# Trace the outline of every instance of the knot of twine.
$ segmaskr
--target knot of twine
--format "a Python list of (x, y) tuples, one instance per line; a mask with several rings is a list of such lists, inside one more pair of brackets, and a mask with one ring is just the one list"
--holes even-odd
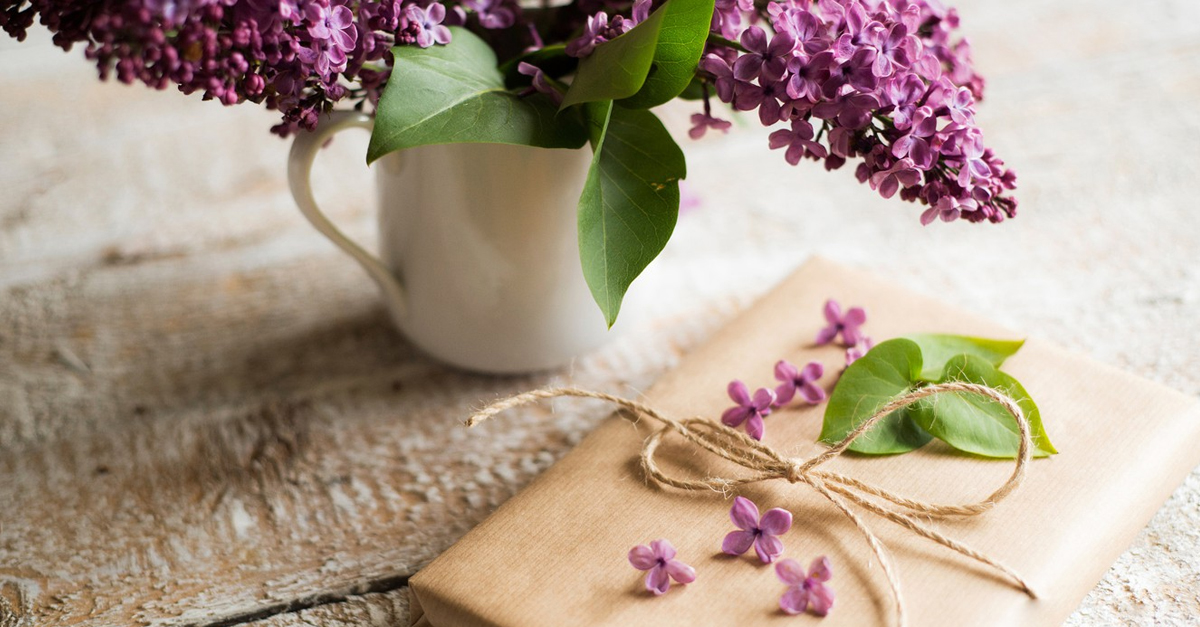
[[(991, 387), (963, 382), (946, 382), (918, 388), (890, 400), (831, 448), (809, 458), (790, 458), (744, 433), (719, 422), (697, 417), (681, 421), (669, 417), (643, 403), (604, 393), (569, 387), (539, 389), (502, 399), (473, 414), (465, 423), (469, 428), (508, 409), (554, 397), (579, 397), (606, 400), (629, 411), (618, 415), (635, 424), (643, 417), (662, 423), (662, 428), (645, 438), (640, 456), (642, 468), (655, 484), (687, 490), (715, 490), (727, 495), (733, 487), (776, 479), (807, 484), (849, 518), (864, 537), (879, 561), (886, 576), (895, 602), (896, 624), (903, 626), (906, 622), (900, 582), (890, 556), (876, 535), (849, 506), (853, 503), (910, 531), (988, 566), (1008, 577), (1015, 586), (1032, 598), (1037, 597), (1028, 584), (1010, 568), (924, 524), (916, 517), (974, 516), (988, 511), (1020, 486), (1032, 454), (1032, 441), (1028, 421), (1018, 403), (1006, 394)], [(927, 397), (952, 392), (976, 394), (998, 402), (1012, 417), (1018, 426), (1020, 441), (1015, 467), (1010, 477), (990, 495), (976, 502), (961, 504), (939, 504), (908, 498), (890, 491), (820, 467), (840, 455), (859, 437), (888, 415)], [(741, 477), (677, 478), (664, 473), (655, 462), (655, 454), (664, 437), (674, 432), (687, 441), (753, 472)]]

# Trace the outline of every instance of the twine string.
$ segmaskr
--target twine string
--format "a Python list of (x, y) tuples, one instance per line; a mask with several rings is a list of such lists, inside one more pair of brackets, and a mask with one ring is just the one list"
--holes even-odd
[[(608, 401), (628, 411), (618, 414), (635, 424), (645, 417), (663, 425), (644, 439), (640, 460), (644, 472), (655, 484), (686, 490), (714, 490), (726, 495), (735, 487), (770, 480), (784, 480), (808, 485), (842, 512), (865, 538), (882, 567), (895, 602), (896, 623), (902, 627), (906, 621), (900, 581), (888, 550), (852, 507), (851, 503), (918, 535), (997, 570), (1032, 599), (1037, 597), (1026, 581), (1011, 568), (943, 534), (922, 522), (918, 517), (976, 516), (989, 510), (1020, 487), (1032, 456), (1032, 440), (1028, 420), (1017, 402), (1004, 393), (991, 387), (963, 382), (945, 382), (917, 388), (890, 400), (832, 447), (809, 458), (789, 458), (768, 445), (722, 423), (698, 417), (680, 421), (667, 416), (644, 403), (600, 392), (568, 387), (543, 388), (498, 400), (472, 415), (465, 423), (470, 428), (509, 409), (555, 397), (581, 397)], [(1017, 424), (1020, 444), (1013, 472), (1003, 484), (986, 497), (974, 502), (955, 504), (933, 503), (906, 497), (892, 491), (820, 467), (844, 453), (852, 443), (889, 414), (931, 396), (946, 393), (964, 393), (984, 396), (1000, 404)], [(687, 441), (751, 472), (737, 477), (675, 477), (663, 471), (656, 462), (656, 452), (665, 437), (676, 433)]]

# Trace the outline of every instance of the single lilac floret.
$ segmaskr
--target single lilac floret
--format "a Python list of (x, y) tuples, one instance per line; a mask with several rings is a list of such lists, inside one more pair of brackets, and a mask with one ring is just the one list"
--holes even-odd
[(815, 341), (817, 345), (824, 345), (833, 341), (840, 334), (844, 345), (853, 346), (859, 343), (865, 336), (861, 328), (867, 319), (865, 310), (860, 307), (854, 307), (850, 309), (843, 315), (841, 306), (836, 300), (828, 299), (824, 307), (824, 315), (828, 324), (817, 335)]
[(632, 10), (631, 16), (633, 25), (636, 25), (644, 21), (648, 18), (652, 4), (652, 0), (635, 0)]
[(632, 548), (628, 554), (628, 561), (638, 570), (649, 571), (645, 578), (645, 588), (656, 596), (664, 594), (669, 590), (671, 578), (681, 584), (688, 584), (696, 579), (695, 569), (676, 558), (676, 549), (666, 539), (659, 539), (651, 542), (649, 546), (639, 545)]
[(953, 97), (949, 98), (946, 104), (949, 113), (954, 123), (964, 126), (970, 125), (974, 123), (974, 109), (973, 111), (974, 97), (970, 90), (964, 87), (960, 87), (954, 93)]
[(696, 113), (691, 116), (691, 121), (693, 125), (688, 134), (694, 140), (699, 139), (705, 135), (706, 131), (710, 128), (716, 131), (727, 133), (732, 125), (729, 121), (714, 117), (706, 113)]
[(520, 74), (532, 77), (532, 90), (538, 92), (545, 94), (557, 105), (561, 105), (564, 95), (552, 86), (541, 69), (529, 63), (523, 61), (518, 64), (518, 71)]
[(810, 404), (818, 404), (826, 399), (826, 392), (814, 383), (823, 376), (824, 368), (820, 362), (809, 362), (803, 369), (799, 369), (794, 365), (784, 360), (780, 360), (775, 366), (774, 370), (775, 378), (782, 382), (776, 389), (777, 406), (785, 405), (798, 395), (801, 399)]
[(905, 69), (910, 66), (913, 52), (919, 48), (919, 44), (915, 37), (908, 35), (908, 28), (902, 23), (892, 25), (889, 31), (881, 27), (873, 32), (872, 43), (877, 51), (872, 68), (872, 72), (876, 77), (883, 78), (889, 77), (898, 70)]
[(821, 98), (821, 90), (824, 83), (830, 76), (830, 69), (834, 64), (834, 57), (832, 51), (824, 50), (811, 56), (801, 55), (794, 56), (788, 61), (787, 70), (790, 75), (787, 86), (787, 93), (790, 98), (815, 101)]
[(919, 183), (921, 175), (917, 169), (914, 160), (906, 157), (895, 162), (891, 167), (874, 173), (870, 178), (870, 186), (875, 189), (885, 198), (890, 198), (902, 189), (912, 187)]
[(772, 132), (769, 138), (769, 146), (772, 150), (787, 147), (785, 158), (789, 164), (796, 165), (804, 157), (816, 159), (822, 159), (828, 156), (826, 148), (818, 142), (814, 141), (814, 131), (812, 125), (804, 119), (797, 119), (792, 121), (790, 130), (779, 130)]
[(765, 388), (758, 389), (751, 398), (747, 387), (741, 380), (734, 380), (728, 386), (727, 391), (729, 396), (737, 405), (726, 410), (722, 415), (721, 421), (726, 425), (735, 428), (745, 423), (747, 435), (757, 440), (761, 440), (765, 430), (763, 419), (771, 413), (771, 408), (776, 400), (775, 392)]
[(357, 30), (354, 24), (352, 11), (345, 6), (337, 5), (324, 7), (316, 3), (306, 5), (304, 12), (305, 17), (309, 22), (308, 33), (315, 40), (333, 40), (339, 49), (348, 52), (353, 51), (357, 37)]
[(769, 510), (760, 517), (758, 507), (749, 499), (737, 496), (730, 511), (731, 522), (739, 529), (726, 535), (722, 544), (722, 552), (732, 555), (742, 555), (753, 546), (758, 557), (764, 563), (771, 563), (783, 554), (784, 548), (782, 541), (777, 537), (789, 531), (793, 521), (792, 514), (786, 510), (775, 508)]
[(789, 587), (780, 599), (780, 607), (785, 613), (793, 615), (801, 614), (810, 609), (816, 616), (825, 616), (832, 608), (835, 598), (834, 592), (826, 583), (832, 578), (831, 565), (828, 557), (822, 556), (813, 561), (807, 573), (796, 560), (789, 558), (783, 559), (776, 564), (776, 573), (779, 579)]
[(435, 2), (424, 8), (414, 5), (407, 6), (405, 15), (409, 22), (409, 27), (416, 29), (415, 42), (420, 48), (428, 48), (436, 43), (444, 45), (450, 42), (451, 34), (448, 28), (441, 24), (447, 14), (445, 8), (442, 4)]
[(846, 349), (845, 357), (845, 364), (847, 367), (867, 354), (875, 345), (874, 341), (869, 337), (863, 337), (859, 343)]
[(713, 54), (709, 54), (699, 61), (699, 69), (711, 74), (715, 77), (714, 84), (718, 98), (724, 102), (732, 102), (735, 97), (735, 90), (737, 82), (733, 75), (733, 71), (730, 65), (723, 59)]
[(764, 30), (756, 26), (751, 26), (741, 35), (741, 43), (749, 52), (740, 56), (733, 66), (734, 75), (741, 80), (754, 80), (761, 75), (765, 82), (780, 81), (785, 75), (789, 59), (796, 46), (795, 38), (787, 32), (780, 32), (773, 35), (769, 41)]

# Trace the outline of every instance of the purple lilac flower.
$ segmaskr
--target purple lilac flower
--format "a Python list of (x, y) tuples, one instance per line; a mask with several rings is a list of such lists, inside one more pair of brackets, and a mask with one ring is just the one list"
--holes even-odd
[(969, 89), (961, 87), (953, 91), (953, 96), (948, 98), (946, 104), (947, 109), (952, 121), (956, 124), (963, 126), (967, 126), (974, 123), (974, 112), (972, 108), (974, 101), (974, 97)]
[(758, 557), (764, 563), (770, 563), (783, 554), (784, 548), (782, 541), (778, 537), (790, 530), (793, 521), (792, 514), (786, 510), (775, 508), (769, 510), (760, 517), (758, 507), (748, 499), (737, 496), (730, 511), (730, 519), (738, 529), (726, 535), (722, 544), (722, 552), (732, 555), (742, 555), (753, 546)]
[(628, 561), (638, 570), (649, 571), (645, 578), (645, 588), (656, 596), (664, 594), (669, 590), (671, 578), (682, 585), (694, 582), (696, 575), (692, 567), (675, 558), (676, 550), (666, 539), (659, 539), (651, 542), (649, 546), (639, 545), (632, 548), (628, 554)]
[(712, 24), (712, 31), (728, 39), (737, 39), (741, 31), (741, 26), (744, 21), (755, 18), (755, 6), (753, 0), (716, 0)]
[(715, 55), (711, 54), (706, 56), (700, 61), (699, 68), (713, 77), (713, 84), (719, 99), (728, 103), (734, 100), (737, 82), (733, 75), (733, 71), (727, 61)]
[(871, 175), (870, 182), (871, 189), (877, 189), (883, 198), (890, 198), (902, 188), (907, 188), (915, 185), (920, 179), (920, 173), (916, 168), (913, 159), (904, 158), (897, 161), (890, 167), (884, 170), (878, 171)]
[[(286, 136), (301, 128), (310, 128), (341, 99), (351, 98), (359, 105), (375, 103), (390, 77), (389, 52), (394, 45), (431, 45), (449, 41), (448, 24), (461, 24), (459, 0), (445, 4), (423, 0), (130, 0), (102, 3), (71, 0), (0, 0), (0, 29), (21, 40), (36, 17), (53, 33), (55, 44), (66, 49), (81, 43), (85, 56), (97, 65), (102, 79), (113, 76), (124, 83), (140, 82), (161, 90), (170, 86), (230, 105), (250, 101), (281, 112), (284, 120), (271, 130)], [(499, 25), (507, 21), (506, 12), (516, 10), (511, 0), (479, 0), (488, 24)], [(522, 27), (516, 37), (526, 39), (526, 25), (517, 10), (512, 25)]]
[(783, 105), (788, 98), (787, 93), (787, 87), (785, 82), (770, 83), (765, 88), (745, 82), (740, 84), (742, 95), (734, 101), (740, 109), (757, 108), (760, 120), (765, 127), (782, 120), (787, 114)]
[(307, 33), (314, 39), (324, 40), (333, 39), (338, 47), (343, 50), (353, 50), (356, 38), (356, 31), (353, 21), (353, 15), (348, 7), (341, 5), (324, 6), (317, 3), (305, 5), (304, 15), (308, 23)]
[(308, 47), (300, 48), (297, 55), (301, 62), (312, 68), (316, 75), (324, 79), (329, 79), (332, 75), (342, 71), (346, 68), (348, 58), (344, 50), (340, 49), (331, 39), (313, 40)]
[(707, 129), (711, 128), (716, 131), (727, 132), (732, 125), (731, 122), (714, 117), (706, 113), (696, 113), (691, 116), (691, 121), (693, 125), (688, 134), (693, 139), (699, 139), (704, 136)]
[(825, 147), (821, 144), (813, 140), (814, 134), (812, 125), (804, 119), (797, 119), (792, 121), (791, 130), (779, 130), (770, 134), (769, 148), (775, 149), (787, 147), (785, 158), (790, 164), (795, 165), (804, 157), (819, 159), (825, 158), (828, 154)]
[(426, 48), (436, 44), (448, 44), (451, 38), (451, 34), (448, 28), (441, 24), (446, 16), (446, 10), (442, 4), (435, 2), (425, 8), (415, 5), (409, 5), (404, 16), (408, 19), (410, 28), (415, 28), (415, 44), (422, 48)]
[(962, 164), (957, 181), (959, 185), (965, 187), (974, 180), (986, 180), (992, 175), (991, 168), (985, 156), (986, 149), (982, 143), (982, 137), (976, 133), (963, 143), (960, 158)]
[(788, 96), (794, 99), (804, 99), (812, 101), (818, 98), (823, 85), (830, 76), (830, 69), (834, 64), (834, 54), (826, 49), (811, 56), (798, 55), (791, 58), (788, 62), (787, 70), (790, 75), (787, 88)]
[(742, 33), (741, 43), (749, 52), (740, 56), (733, 66), (734, 75), (741, 80), (752, 80), (762, 76), (766, 81), (777, 82), (784, 77), (789, 59), (796, 46), (795, 38), (786, 32), (776, 33), (769, 41), (764, 30), (757, 26), (751, 26)]
[(876, 57), (876, 51), (868, 46), (854, 50), (845, 60), (839, 60), (835, 53), (834, 62), (827, 68), (827, 77), (821, 84), (821, 96), (826, 99), (836, 99), (840, 96), (851, 95), (868, 95), (876, 89), (880, 82), (874, 71), (874, 61)]
[(608, 41), (626, 32), (632, 28), (621, 16), (616, 16), (611, 25), (607, 13), (601, 11), (588, 18), (584, 32), (576, 39), (567, 44), (566, 53), (571, 56), (582, 58), (590, 55), (597, 45)]
[(927, 170), (933, 166), (934, 154), (931, 142), (937, 132), (937, 118), (930, 107), (922, 106), (914, 110), (910, 119), (906, 120), (908, 124), (908, 133), (896, 139), (892, 146), (892, 155), (897, 158), (910, 158), (918, 169)]
[(634, 5), (631, 18), (626, 18), (620, 15), (616, 15), (610, 19), (605, 11), (600, 11), (589, 17), (583, 32), (579, 37), (567, 44), (566, 53), (572, 57), (582, 58), (590, 55), (597, 46), (613, 39), (627, 32), (648, 16), (651, 0), (637, 0)]
[(941, 196), (937, 201), (933, 202), (929, 208), (923, 212), (920, 218), (922, 225), (927, 225), (940, 218), (943, 221), (948, 222), (956, 220), (961, 216), (962, 210), (962, 206), (955, 198), (948, 196)]
[(802, 370), (784, 360), (780, 360), (774, 367), (775, 378), (782, 383), (775, 389), (777, 406), (782, 406), (792, 401), (797, 395), (806, 402), (810, 404), (818, 404), (826, 399), (826, 392), (815, 383), (824, 375), (824, 366), (818, 362), (809, 362)]
[(635, 0), (631, 14), (633, 24), (635, 25), (646, 20), (649, 16), (653, 0)]
[(1016, 214), (1017, 202), (1007, 193), (1015, 187), (1015, 176), (985, 144), (975, 121), (975, 102), (982, 97), (984, 82), (972, 69), (969, 43), (956, 37), (958, 14), (930, 0), (820, 0), (814, 3), (789, 0), (772, 0), (757, 8), (730, 0), (718, 1), (712, 30), (723, 37), (740, 40), (743, 51), (713, 45), (699, 67), (719, 99), (743, 111), (758, 110), (761, 123), (771, 126), (781, 121), (792, 128), (770, 134), (771, 148), (787, 148), (785, 158), (794, 165), (804, 158), (823, 159), (827, 169), (838, 169), (850, 159), (861, 158), (855, 176), (882, 195), (929, 206), (920, 216), (925, 225), (937, 219), (999, 222)]
[(538, 92), (545, 94), (557, 105), (561, 105), (563, 99), (563, 95), (549, 83), (543, 71), (538, 67), (523, 61), (518, 64), (518, 72), (523, 75), (532, 76), (532, 90)]
[[(976, 124), (975, 103), (983, 97), (984, 80), (974, 72), (969, 42), (958, 36), (959, 15), (934, 0), (768, 0), (716, 0), (711, 30), (725, 39), (744, 42), (745, 51), (713, 43), (698, 68), (719, 99), (739, 110), (758, 110), (763, 125), (787, 124), (791, 134), (770, 140), (794, 163), (804, 157), (818, 159), (824, 145), (826, 169), (836, 169), (856, 158), (855, 176), (882, 194), (926, 205), (921, 222), (962, 220), (1000, 222), (1017, 214), (1016, 176), (986, 145)], [(35, 20), (53, 32), (54, 44), (67, 49), (78, 42), (103, 77), (165, 89), (170, 86), (227, 104), (254, 102), (281, 111), (283, 120), (271, 130), (286, 136), (301, 128), (311, 128), (342, 99), (351, 98), (357, 107), (375, 103), (391, 75), (389, 52), (394, 45), (430, 46), (450, 41), (449, 25), (465, 25), (469, 8), (482, 28), (512, 28), (495, 40), (513, 50), (541, 48), (542, 35), (513, 0), (128, 0), (100, 4), (78, 0), (0, 0), (0, 28), (20, 40)], [(558, 15), (555, 28), (563, 33), (583, 29), (583, 36), (569, 43), (570, 54), (581, 57), (648, 18), (651, 0), (637, 0), (629, 18), (603, 13), (618, 4), (609, 0), (580, 0)], [(716, 128), (706, 104), (703, 129)], [(799, 120), (814, 128), (809, 137)]]
[(868, 126), (872, 119), (873, 113), (880, 105), (878, 98), (873, 94), (849, 92), (827, 101), (816, 104), (813, 108), (813, 115), (818, 118), (836, 122), (841, 127), (855, 130), (859, 130)]
[(846, 349), (845, 356), (845, 364), (847, 367), (868, 353), (873, 348), (875, 344), (872, 338), (868, 337), (863, 337), (860, 342)]
[(835, 598), (834, 591), (826, 584), (832, 577), (830, 561), (824, 555), (813, 561), (806, 573), (801, 564), (794, 559), (786, 558), (778, 562), (775, 566), (777, 577), (789, 587), (780, 599), (780, 608), (785, 612), (792, 615), (801, 614), (810, 609), (816, 616), (825, 616), (832, 608)]
[(818, 332), (815, 341), (817, 345), (824, 345), (830, 343), (840, 334), (844, 345), (853, 346), (859, 343), (865, 335), (860, 328), (866, 321), (866, 311), (860, 307), (853, 307), (843, 314), (841, 306), (836, 300), (828, 299), (824, 306), (824, 316), (828, 324)]
[(759, 388), (751, 398), (746, 384), (739, 380), (734, 380), (728, 386), (727, 391), (729, 396), (737, 405), (726, 410), (722, 415), (721, 421), (726, 425), (735, 428), (745, 423), (747, 435), (757, 440), (761, 440), (765, 430), (763, 419), (771, 413), (771, 408), (776, 400), (775, 392), (765, 388)]
[(768, 4), (768, 13), (775, 31), (788, 33), (792, 35), (801, 51), (807, 54), (813, 54), (827, 49), (827, 43), (822, 40), (822, 25), (819, 19), (809, 11), (801, 6), (787, 5), (777, 2)]
[(890, 29), (886, 31), (882, 28), (874, 30), (870, 39), (876, 51), (872, 69), (873, 74), (877, 77), (884, 78), (892, 76), (899, 70), (907, 69), (911, 63), (912, 51), (917, 49), (920, 45), (916, 38), (909, 36), (907, 27), (902, 23), (892, 24)]

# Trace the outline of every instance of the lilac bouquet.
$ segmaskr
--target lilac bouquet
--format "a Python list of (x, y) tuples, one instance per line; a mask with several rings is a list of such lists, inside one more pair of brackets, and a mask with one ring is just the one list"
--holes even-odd
[(768, 141), (791, 165), (810, 158), (832, 171), (853, 161), (856, 177), (880, 194), (924, 205), (919, 221), (999, 222), (1016, 214), (1015, 176), (985, 144), (974, 114), (985, 84), (972, 68), (969, 43), (956, 35), (959, 15), (931, 0), (577, 0), (555, 6), (506, 0), (99, 0), (0, 0), (0, 27), (20, 40), (36, 18), (54, 33), (54, 42), (65, 49), (80, 43), (103, 77), (196, 93), (228, 105), (254, 101), (282, 114), (273, 131), (283, 136), (314, 128), (338, 104), (375, 111), (376, 121), (367, 161), (413, 146), (459, 142), (505, 143), (550, 148), (593, 148), (593, 163), (578, 206), (581, 259), (586, 280), (611, 325), (630, 284), (662, 249), (674, 228), (679, 202), (678, 182), (687, 174), (683, 154), (650, 109), (678, 97), (699, 101), (690, 137), (730, 128), (713, 99), (737, 111), (755, 111), (762, 125), (775, 128)]

